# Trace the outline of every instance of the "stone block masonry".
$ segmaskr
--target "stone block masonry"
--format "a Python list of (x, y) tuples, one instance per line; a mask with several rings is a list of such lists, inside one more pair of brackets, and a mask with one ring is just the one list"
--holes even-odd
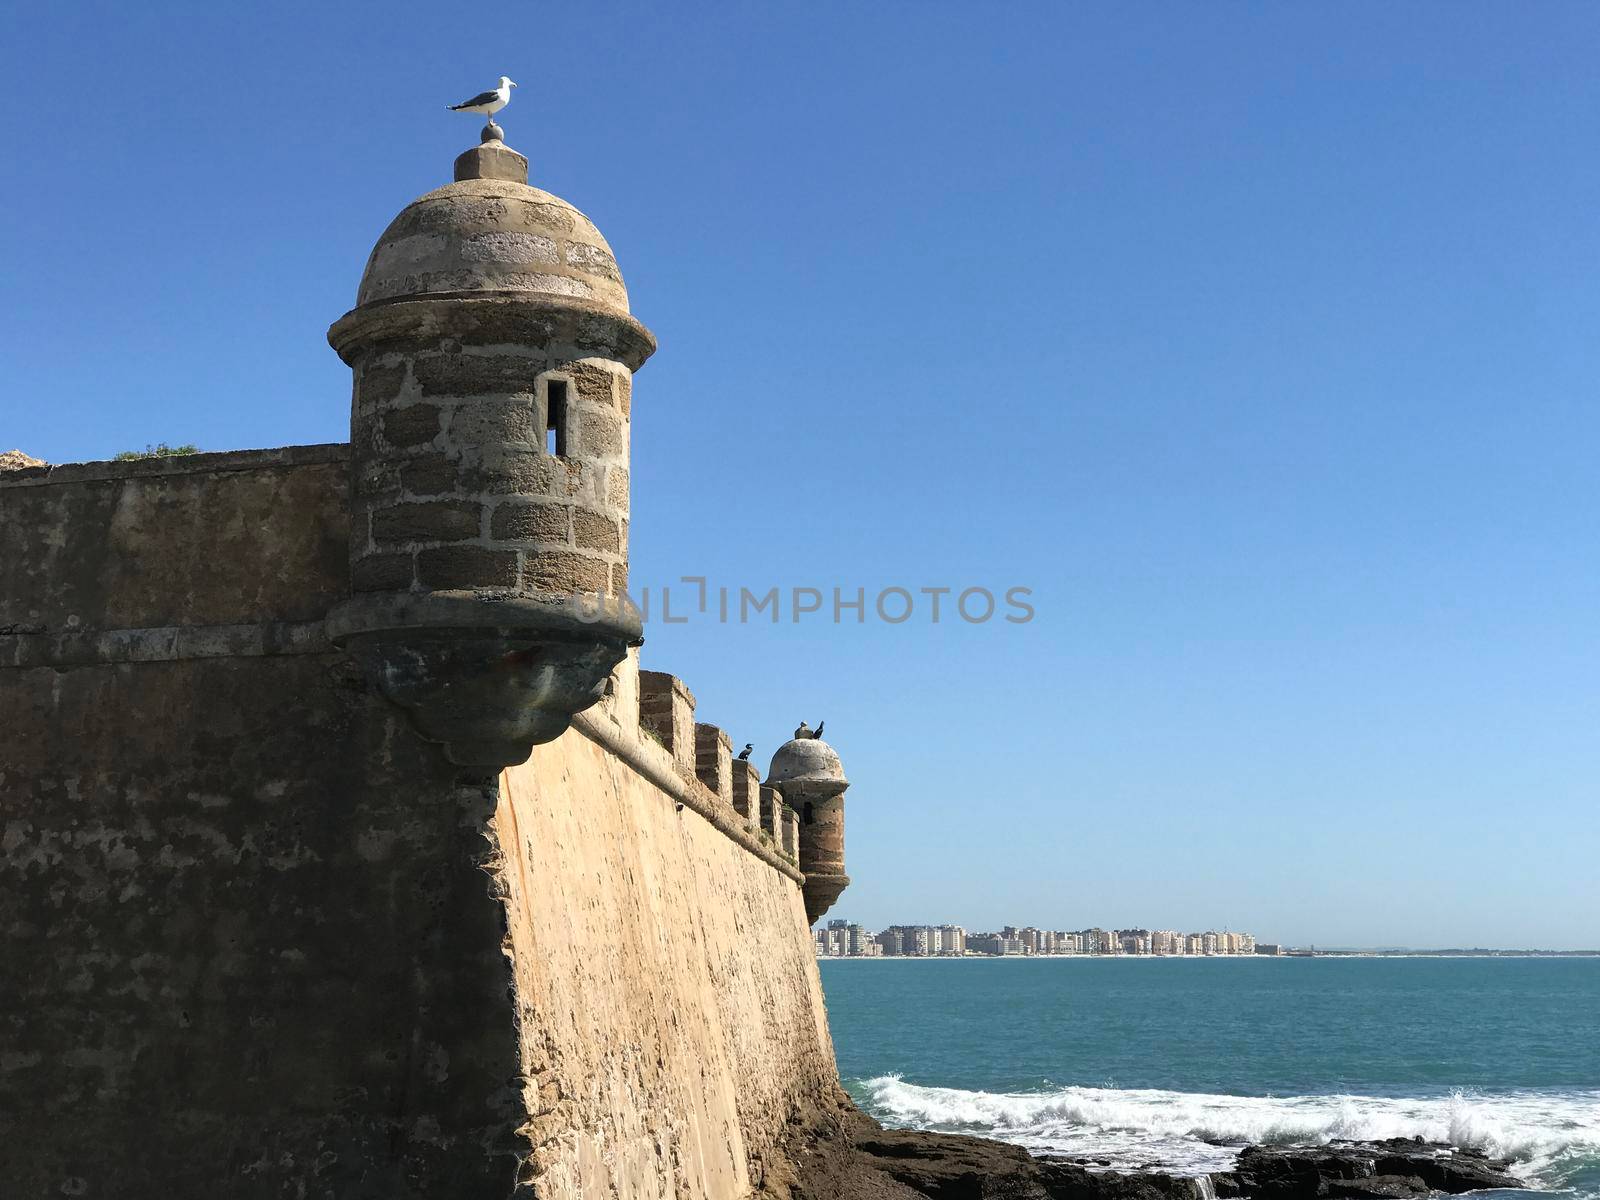
[(732, 805), (732, 759), (730, 739), (727, 734), (715, 726), (697, 723), (695, 727), (696, 747), (696, 775), (723, 805)]
[[(351, 441), (357, 455), (350, 568), (356, 591), (482, 590), (517, 593), (613, 592), (626, 587), (627, 419), (621, 398), (631, 387), (626, 367), (603, 359), (568, 360), (554, 353), (505, 353), (503, 348), (464, 347), (448, 340), (424, 349), (377, 351), (357, 366)], [(546, 445), (552, 430), (561, 436), (558, 445)]]
[(641, 727), (656, 738), (672, 755), (680, 770), (690, 775), (695, 775), (698, 757), (694, 717), (696, 704), (694, 696), (679, 678), (668, 674), (647, 670), (639, 670), (640, 716)]
[(736, 812), (743, 818), (751, 829), (759, 829), (760, 807), (760, 775), (754, 764), (747, 760), (735, 759), (731, 765), (732, 802)]
[[(6, 1196), (105, 1195), (120, 1199), (503, 1200), (511, 1195), (741, 1198), (788, 1172), (794, 1123), (840, 1102), (797, 868), (780, 856), (782, 833), (760, 842), (721, 792), (727, 738), (694, 722), (694, 699), (680, 679), (623, 665), (614, 698), (509, 772), (464, 770), (421, 736), (324, 632), (320, 616), (349, 595), (345, 511), (352, 470), (349, 448), (338, 445), (19, 471), (0, 477), (0, 742), (0, 920), (8, 955), (0, 992), (7, 1069), (0, 1073), (0, 1151)], [(667, 732), (661, 744), (634, 731), (652, 719)], [(711, 789), (695, 772), (708, 737)]]

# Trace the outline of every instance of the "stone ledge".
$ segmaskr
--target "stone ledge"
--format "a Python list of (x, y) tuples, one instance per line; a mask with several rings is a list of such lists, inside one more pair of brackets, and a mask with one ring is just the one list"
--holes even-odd
[(349, 461), (349, 444), (341, 442), (258, 449), (199, 453), (120, 461), (104, 460), (26, 468), (0, 474), (0, 488), (161, 476), (217, 473), (299, 466)]
[(0, 627), (0, 669), (152, 663), (207, 658), (314, 654), (334, 651), (321, 620), (257, 624), (172, 626), (128, 629), (88, 629), (63, 632), (33, 631), (22, 625)]
[(672, 798), (697, 813), (731, 840), (796, 883), (804, 886), (805, 876), (796, 866), (749, 831), (731, 807), (724, 807), (698, 779), (686, 778), (675, 770), (666, 750), (658, 747), (660, 759), (652, 762), (651, 747), (638, 738), (626, 733), (609, 718), (590, 710), (577, 714), (572, 720), (572, 728), (621, 760)]

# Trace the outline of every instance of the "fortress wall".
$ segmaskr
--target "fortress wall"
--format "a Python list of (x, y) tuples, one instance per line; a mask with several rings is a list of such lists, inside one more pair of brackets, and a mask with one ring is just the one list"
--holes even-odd
[(516, 1169), (519, 1059), (501, 939), (503, 911), (482, 868), (493, 781), (467, 782), (367, 687), (359, 670), (320, 639), (320, 612), (345, 590), (343, 447), (309, 447), (155, 462), (83, 464), (0, 479), (0, 719), (0, 1188), (6, 1195), (178, 1200), (205, 1197), (506, 1197)]
[[(743, 1196), (764, 1177), (776, 1187), (791, 1169), (782, 1143), (794, 1120), (837, 1101), (837, 1080), (796, 870), (735, 811), (696, 780), (692, 718), (677, 755), (639, 733), (637, 656), (618, 666), (611, 694), (571, 731), (496, 779), (451, 766), (321, 633), (321, 613), (346, 595), (347, 456), (335, 445), (0, 475), (0, 942), (0, 1175), (7, 1193), (172, 1200), (211, 1196), (487, 1200), (516, 1196)], [(518, 1171), (539, 1172), (533, 1191), (516, 1190)]]
[(14, 624), (49, 635), (50, 646), (29, 638), (30, 652), (39, 659), (60, 638), (80, 642), (87, 632), (320, 621), (330, 606), (347, 594), (345, 488), (348, 448), (334, 444), (120, 462), (100, 462), (31, 469), (0, 474), (0, 627)]
[[(837, 1095), (836, 1069), (801, 892), (794, 879), (749, 853), (685, 805), (575, 729), (505, 773), (495, 827), (501, 848), (532, 1110), (530, 1130), (540, 1197), (740, 1197), (769, 1172), (781, 1177), (786, 1168), (781, 1143), (791, 1123)], [(630, 750), (671, 770), (670, 752), (647, 740)], [(701, 787), (702, 799), (722, 805), (743, 826), (729, 805)]]

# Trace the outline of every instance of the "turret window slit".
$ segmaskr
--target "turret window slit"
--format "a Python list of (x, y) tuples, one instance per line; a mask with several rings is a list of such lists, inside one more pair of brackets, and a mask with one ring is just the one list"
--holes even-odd
[(549, 454), (564, 457), (567, 452), (567, 428), (568, 424), (567, 381), (551, 379), (547, 382), (546, 409), (546, 449)]

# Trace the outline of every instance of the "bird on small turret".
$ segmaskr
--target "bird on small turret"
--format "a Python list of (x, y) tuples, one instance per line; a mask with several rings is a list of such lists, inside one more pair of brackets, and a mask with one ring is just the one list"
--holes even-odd
[(510, 89), (518, 86), (515, 82), (502, 75), (496, 88), (479, 94), (466, 101), (448, 107), (451, 111), (481, 113), (492, 121), (493, 115), (505, 107), (510, 101)]
[(803, 740), (808, 739), (814, 736), (809, 724), (803, 720), (794, 732), (794, 740)]
[(746, 743), (744, 747), (736, 758), (741, 761), (748, 761), (753, 751), (753, 743)]
[(822, 736), (825, 724), (825, 720), (820, 722), (811, 736), (815, 739), (820, 739)]

